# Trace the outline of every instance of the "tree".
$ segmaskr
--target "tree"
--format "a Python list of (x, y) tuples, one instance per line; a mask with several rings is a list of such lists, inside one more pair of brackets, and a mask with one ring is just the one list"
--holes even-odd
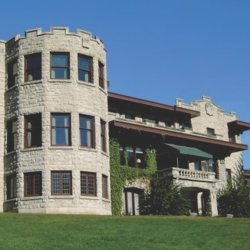
[(219, 192), (218, 199), (218, 208), (219, 212), (223, 217), (227, 214), (232, 214), (236, 217), (250, 217), (250, 195), (245, 178), (244, 179), (243, 171), (242, 167), (241, 167), (234, 178), (232, 178), (228, 179), (227, 185)]

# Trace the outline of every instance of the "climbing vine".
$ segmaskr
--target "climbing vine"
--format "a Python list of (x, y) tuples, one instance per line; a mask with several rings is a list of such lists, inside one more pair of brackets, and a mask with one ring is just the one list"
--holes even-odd
[(155, 172), (157, 168), (156, 159), (156, 154), (155, 150), (151, 149), (146, 149), (145, 154), (145, 160), (146, 164), (145, 169), (136, 168), (132, 168), (127, 166), (128, 162), (128, 152), (126, 147), (125, 150), (125, 166), (120, 166), (120, 150), (119, 152), (120, 147), (119, 142), (115, 139), (110, 139), (110, 160), (111, 182), (111, 192), (112, 214), (115, 215), (121, 215), (122, 207), (122, 194), (124, 186), (127, 180), (132, 181), (143, 177), (149, 179)]
[(120, 165), (120, 163), (119, 144), (117, 140), (113, 139), (111, 139), (110, 144), (110, 165), (111, 185), (111, 194), (112, 214), (115, 215), (119, 215), (121, 214), (122, 204), (122, 197), (121, 195), (124, 184), (124, 179), (122, 176)]

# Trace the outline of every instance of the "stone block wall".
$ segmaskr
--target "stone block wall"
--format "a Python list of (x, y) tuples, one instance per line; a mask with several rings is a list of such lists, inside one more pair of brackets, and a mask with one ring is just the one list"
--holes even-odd
[[(17, 151), (6, 154), (5, 161), (5, 170), (6, 176), (14, 172), (17, 174), (17, 198), (13, 201), (5, 201), (5, 209), (16, 209), (20, 212), (57, 213), (111, 214), (110, 189), (109, 152), (101, 152), (101, 132), (100, 119), (107, 121), (106, 132), (106, 141), (108, 150), (108, 122), (106, 60), (106, 52), (102, 41), (98, 38), (93, 38), (91, 34), (85, 31), (79, 30), (75, 33), (69, 32), (68, 28), (55, 27), (49, 32), (43, 32), (39, 29), (30, 30), (25, 32), (25, 37), (17, 37), (7, 42), (7, 50), (6, 63), (17, 57), (18, 63), (18, 84), (10, 89), (6, 90), (6, 101), (5, 105), (6, 115), (6, 120), (17, 118), (18, 142)], [(71, 146), (51, 146), (51, 113), (69, 113), (71, 120)], [(24, 148), (24, 115), (40, 113), (42, 118), (42, 146), (35, 148)], [(95, 132), (96, 148), (80, 148), (79, 123), (79, 114), (94, 116), (95, 123)], [(72, 195), (62, 196), (51, 195), (51, 174), (52, 170), (59, 171), (63, 170), (72, 172)], [(70, 54), (70, 79), (51, 79), (51, 52), (65, 52)], [(25, 56), (34, 53), (41, 53), (42, 63), (42, 76), (40, 80), (25, 82), (24, 76), (25, 66)], [(24, 197), (24, 173), (42, 171), (42, 196), (34, 197)], [(97, 195), (93, 197), (82, 196), (80, 190), (80, 171), (96, 172), (97, 181)], [(82, 54), (93, 58), (93, 83), (78, 81), (78, 54)], [(98, 68), (98, 61), (105, 65), (104, 77), (105, 81), (105, 89), (99, 87)], [(109, 199), (102, 198), (102, 175), (108, 176), (109, 194)]]
[(5, 80), (5, 42), (1, 41), (0, 42), (0, 212), (4, 211), (3, 210), (4, 192), (4, 136), (5, 124), (5, 120), (4, 113), (5, 115), (4, 102)]

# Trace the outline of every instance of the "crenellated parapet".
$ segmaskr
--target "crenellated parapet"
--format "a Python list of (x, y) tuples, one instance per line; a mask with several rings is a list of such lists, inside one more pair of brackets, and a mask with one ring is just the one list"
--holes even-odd
[(13, 56), (18, 50), (18, 44), (22, 41), (26, 39), (30, 40), (38, 37), (51, 36), (56, 36), (77, 37), (81, 39), (82, 41), (82, 47), (89, 48), (91, 43), (93, 47), (94, 46), (97, 45), (102, 47), (103, 48), (104, 48), (104, 44), (102, 40), (98, 37), (93, 35), (89, 32), (81, 29), (77, 29), (76, 32), (70, 32), (68, 27), (51, 27), (50, 31), (46, 32), (43, 32), (41, 28), (36, 28), (27, 30), (24, 32), (24, 36), (18, 35), (17, 35), (11, 39), (6, 42), (7, 54), (7, 56)]

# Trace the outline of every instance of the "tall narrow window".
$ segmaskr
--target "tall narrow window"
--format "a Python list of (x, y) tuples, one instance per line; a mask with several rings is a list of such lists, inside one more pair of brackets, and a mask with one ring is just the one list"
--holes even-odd
[(10, 152), (16, 150), (17, 146), (17, 120), (12, 120), (7, 122), (7, 152)]
[(94, 117), (82, 115), (80, 115), (80, 145), (83, 147), (88, 147), (93, 148), (95, 147), (94, 138)]
[(101, 119), (100, 121), (101, 125), (101, 150), (105, 152), (107, 151), (106, 144), (106, 123), (105, 121)]
[(91, 82), (92, 84), (93, 80), (93, 68), (92, 66), (93, 62), (92, 58), (84, 55), (78, 55), (78, 78), (80, 81)]
[(72, 193), (72, 176), (71, 171), (52, 171), (51, 174), (51, 186), (52, 184), (51, 191), (52, 195), (71, 195)]
[(52, 145), (55, 146), (70, 146), (71, 144), (71, 135), (70, 118), (70, 114), (59, 113), (56, 114), (52, 114), (51, 119), (51, 125)]
[(103, 198), (109, 199), (108, 198), (108, 177), (106, 175), (102, 175), (102, 194)]
[(25, 58), (25, 81), (29, 81), (40, 80), (41, 78), (41, 53), (34, 53), (36, 54), (26, 55)]
[(61, 52), (54, 52), (52, 53), (51, 54), (51, 78), (54, 79), (68, 79), (70, 78), (69, 59), (69, 53)]
[(16, 198), (16, 175), (11, 175), (7, 176), (6, 180), (7, 188), (7, 199), (11, 199)]
[(10, 88), (15, 85), (17, 84), (18, 76), (18, 68), (17, 59), (14, 60), (8, 63), (7, 67), (8, 79), (8, 88)]
[(94, 196), (96, 196), (96, 173), (86, 172), (81, 172), (81, 195)]
[(104, 63), (103, 65), (100, 61), (98, 64), (99, 79), (99, 86), (104, 89), (105, 85), (104, 82), (105, 84), (104, 79)]
[(25, 116), (25, 122), (24, 141), (24, 147), (27, 148), (33, 147), (37, 147), (41, 146), (42, 143), (41, 138), (42, 131), (41, 128), (41, 114), (32, 114), (34, 115), (29, 115)]
[(36, 196), (41, 196), (42, 194), (42, 172), (31, 172), (27, 173), (24, 173), (24, 195), (25, 197)]

